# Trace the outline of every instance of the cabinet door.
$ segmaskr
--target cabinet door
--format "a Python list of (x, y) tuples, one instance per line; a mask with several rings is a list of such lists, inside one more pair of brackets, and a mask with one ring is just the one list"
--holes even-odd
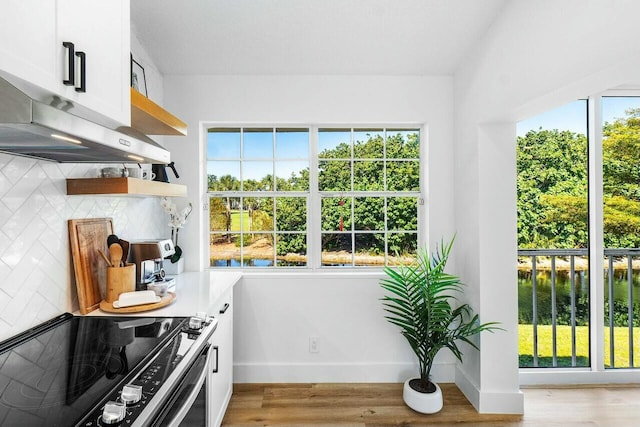
[(217, 352), (217, 359), (214, 358), (213, 365), (209, 379), (209, 420), (208, 425), (217, 427), (221, 425), (228, 404), (232, 394), (233, 378), (233, 307), (232, 288), (222, 297), (222, 302), (212, 315), (218, 319), (218, 326), (212, 338), (212, 349)]
[[(58, 23), (56, 51), (57, 65), (60, 77), (61, 94), (75, 103), (124, 125), (130, 124), (130, 100), (129, 96), (130, 76), (130, 17), (129, 0), (58, 0), (57, 17)], [(63, 86), (62, 81), (66, 68), (65, 58), (66, 54), (63, 42), (73, 42), (76, 52), (85, 52), (85, 92), (79, 92), (72, 86)], [(80, 78), (77, 74), (76, 79), (78, 87)]]
[(50, 89), (56, 85), (57, 79), (57, 57), (58, 51), (56, 35), (56, 2), (49, 0), (4, 0), (2, 4), (2, 23), (0, 27), (0, 71), (5, 78), (15, 84), (18, 78), (41, 88)]

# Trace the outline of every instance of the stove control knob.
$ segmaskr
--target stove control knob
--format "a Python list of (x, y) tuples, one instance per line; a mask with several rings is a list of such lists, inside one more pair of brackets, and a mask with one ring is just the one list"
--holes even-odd
[(123, 420), (126, 414), (126, 407), (123, 403), (110, 401), (105, 405), (101, 418), (103, 423), (107, 425), (111, 425), (119, 423)]
[(129, 406), (139, 402), (142, 397), (142, 386), (130, 384), (125, 385), (121, 393), (121, 400), (124, 404)]
[(189, 320), (189, 329), (196, 330), (198, 330), (202, 328), (203, 321), (204, 320), (198, 317), (191, 317)]

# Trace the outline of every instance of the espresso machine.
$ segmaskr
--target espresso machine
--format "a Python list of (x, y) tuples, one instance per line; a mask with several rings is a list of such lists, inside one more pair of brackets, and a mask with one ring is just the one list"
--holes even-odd
[(148, 285), (152, 283), (167, 282), (167, 286), (172, 286), (175, 282), (174, 278), (169, 279), (165, 278), (164, 263), (165, 258), (175, 254), (175, 248), (171, 240), (167, 239), (165, 240), (152, 240), (136, 242), (131, 242), (129, 254), (129, 262), (136, 264), (136, 290), (147, 290)]

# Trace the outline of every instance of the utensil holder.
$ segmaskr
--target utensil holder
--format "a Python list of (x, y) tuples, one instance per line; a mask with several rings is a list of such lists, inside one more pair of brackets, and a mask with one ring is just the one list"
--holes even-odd
[(135, 291), (136, 279), (136, 265), (132, 263), (128, 263), (123, 267), (107, 267), (107, 286), (105, 298), (105, 301), (112, 303), (118, 300), (120, 294), (126, 292), (131, 292)]

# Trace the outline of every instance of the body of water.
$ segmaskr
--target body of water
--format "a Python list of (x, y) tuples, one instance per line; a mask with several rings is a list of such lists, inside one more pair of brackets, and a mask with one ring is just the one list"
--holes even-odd
[[(258, 258), (246, 259), (242, 262), (238, 259), (233, 258), (226, 260), (211, 260), (211, 267), (273, 267), (273, 259), (259, 259)], [(277, 266), (286, 267), (305, 267), (307, 262), (278, 261)]]
[[(538, 323), (545, 324), (550, 324), (552, 309), (552, 287), (551, 272), (538, 270), (536, 277), (536, 288)], [(571, 308), (571, 271), (557, 271), (555, 288), (556, 298), (555, 304), (559, 324), (570, 324)], [(578, 326), (588, 324), (589, 314), (589, 280), (587, 271), (576, 271), (574, 274), (575, 312)], [(520, 323), (531, 323), (533, 315), (532, 303), (533, 299), (533, 290), (531, 272), (518, 271), (518, 291), (519, 317)], [(628, 289), (627, 270), (615, 270), (613, 277), (613, 297), (616, 309), (628, 306)], [(640, 305), (640, 270), (634, 270), (632, 274), (632, 299), (634, 304)], [(609, 300), (608, 276), (605, 276), (605, 299)]]

